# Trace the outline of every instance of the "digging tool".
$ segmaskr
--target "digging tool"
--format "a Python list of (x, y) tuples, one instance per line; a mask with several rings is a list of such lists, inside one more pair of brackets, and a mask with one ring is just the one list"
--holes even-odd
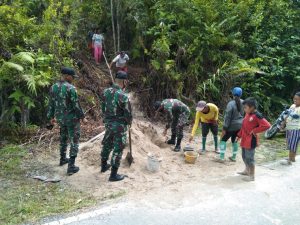
[(131, 131), (130, 127), (131, 128), (130, 126), (128, 132), (129, 134), (129, 147), (130, 151), (127, 153), (126, 158), (127, 163), (128, 161), (129, 166), (129, 168), (134, 161), (132, 154), (132, 144), (131, 135)]
[(103, 56), (105, 60), (107, 66), (109, 70), (112, 82), (114, 83), (114, 79), (112, 73), (112, 71), (111, 70), (108, 62), (104, 51), (103, 52)]

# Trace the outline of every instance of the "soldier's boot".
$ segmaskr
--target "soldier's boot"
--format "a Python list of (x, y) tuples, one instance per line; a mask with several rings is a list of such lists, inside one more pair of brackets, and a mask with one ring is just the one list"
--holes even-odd
[(174, 151), (177, 152), (181, 151), (181, 143), (182, 139), (181, 138), (177, 138), (177, 141)]
[(69, 160), (69, 162), (67, 172), (68, 175), (73, 175), (73, 174), (78, 172), (79, 171), (79, 167), (75, 166), (75, 161), (76, 157), (71, 157)]
[(125, 177), (124, 175), (120, 175), (116, 172), (118, 172), (118, 168), (114, 167), (111, 168), (111, 173), (109, 179), (110, 182), (120, 181), (124, 179)]
[(104, 173), (110, 169), (111, 165), (107, 163), (107, 160), (102, 160), (101, 163), (101, 173)]
[(59, 166), (62, 166), (68, 163), (69, 162), (69, 158), (66, 157), (66, 153), (62, 153), (64, 154), (61, 154)]
[(172, 133), (171, 140), (170, 138), (167, 142), (167, 144), (171, 145), (175, 145), (176, 139), (176, 135), (173, 135)]
[(243, 180), (249, 182), (256, 180), (255, 179), (255, 167), (256, 166), (252, 165), (250, 166), (249, 167), (249, 176), (248, 177), (244, 177)]

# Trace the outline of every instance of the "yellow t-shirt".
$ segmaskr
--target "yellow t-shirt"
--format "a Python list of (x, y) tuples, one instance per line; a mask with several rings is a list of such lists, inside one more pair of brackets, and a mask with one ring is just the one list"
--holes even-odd
[(199, 123), (199, 122), (208, 123), (212, 120), (217, 121), (218, 119), (219, 114), (219, 110), (217, 106), (215, 104), (209, 103), (207, 105), (210, 109), (209, 113), (205, 114), (199, 111), (197, 111), (195, 120), (192, 131), (192, 136), (194, 136), (198, 127)]

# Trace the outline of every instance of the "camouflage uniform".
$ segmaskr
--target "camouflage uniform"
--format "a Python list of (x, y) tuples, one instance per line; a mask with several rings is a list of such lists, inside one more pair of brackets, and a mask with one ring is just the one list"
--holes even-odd
[(65, 81), (59, 81), (53, 85), (50, 90), (50, 97), (47, 116), (49, 120), (55, 117), (60, 127), (60, 154), (65, 156), (68, 144), (67, 141), (70, 140), (70, 146), (71, 144), (70, 153), (70, 157), (76, 157), (78, 152), (80, 133), (80, 119), (84, 119), (84, 113), (79, 103), (77, 92), (75, 87), (71, 84)]
[(171, 127), (172, 134), (173, 136), (177, 136), (178, 140), (183, 138), (183, 128), (188, 122), (188, 121), (190, 114), (190, 108), (180, 101), (176, 99), (166, 99), (162, 101), (161, 106), (162, 106), (164, 110), (168, 112), (168, 123), (166, 126), (167, 130)]
[(117, 168), (119, 167), (122, 156), (123, 150), (126, 144), (126, 136), (127, 126), (131, 124), (132, 120), (131, 108), (128, 96), (126, 95), (118, 85), (114, 84), (113, 83), (112, 87), (105, 89), (101, 97), (101, 101), (102, 111), (104, 118), (104, 122), (106, 130), (102, 143), (103, 147), (101, 154), (102, 161), (107, 161), (113, 148), (113, 152), (111, 162), (111, 166)]

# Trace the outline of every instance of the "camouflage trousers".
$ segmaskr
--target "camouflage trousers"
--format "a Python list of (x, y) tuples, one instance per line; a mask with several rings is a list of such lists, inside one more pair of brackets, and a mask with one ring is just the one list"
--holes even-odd
[(79, 144), (80, 134), (80, 123), (78, 120), (78, 122), (67, 124), (60, 124), (60, 154), (62, 155), (66, 154), (67, 149), (68, 145), (68, 139), (70, 142), (70, 157), (76, 157), (78, 153)]
[(111, 165), (114, 167), (118, 168), (120, 165), (124, 148), (125, 148), (126, 143), (127, 131), (127, 126), (123, 124), (121, 124), (117, 122), (111, 122), (113, 123), (109, 123), (105, 124), (106, 131), (102, 142), (103, 148), (102, 147), (101, 157), (102, 161), (107, 161), (112, 150), (114, 150), (113, 151), (111, 159)]
[(172, 120), (171, 129), (172, 135), (175, 135), (178, 139), (182, 139), (183, 137), (183, 130), (184, 126), (188, 123), (189, 115), (190, 117), (190, 112), (184, 112), (178, 115), (179, 116), (174, 116)]

